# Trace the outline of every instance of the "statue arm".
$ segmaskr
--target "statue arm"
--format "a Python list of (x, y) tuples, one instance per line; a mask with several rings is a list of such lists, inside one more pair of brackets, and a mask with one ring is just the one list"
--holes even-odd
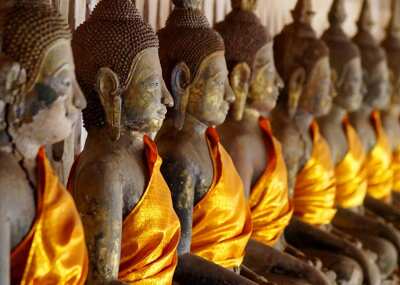
[(325, 230), (320, 229), (294, 218), (291, 223), (287, 228), (288, 236), (292, 237), (292, 240), (297, 240), (297, 242), (303, 242), (306, 240), (309, 245), (320, 245), (331, 249), (338, 253), (352, 258), (358, 262), (363, 270), (367, 284), (378, 284), (376, 278), (380, 274), (375, 272), (375, 267), (373, 263), (360, 248), (350, 242), (331, 233)]
[(161, 169), (162, 173), (171, 191), (173, 203), (176, 214), (177, 214), (181, 224), (181, 238), (178, 247), (178, 254), (182, 255), (190, 252), (192, 231), (193, 209), (194, 205), (195, 183), (195, 174), (190, 164), (178, 159), (170, 159), (172, 160), (165, 159)]
[(123, 196), (121, 179), (116, 175), (114, 170), (100, 161), (82, 170), (76, 178), (74, 192), (76, 204), (81, 216), (85, 232), (86, 243), (88, 248), (89, 258), (89, 272), (87, 282), (88, 285), (95, 284), (125, 284), (118, 281), (118, 277), (120, 258), (122, 231)]
[(0, 284), (10, 285), (10, 263), (11, 241), (11, 235), (10, 222), (7, 214), (5, 202), (6, 199), (2, 198), (0, 202)]
[(239, 140), (233, 144), (229, 149), (229, 153), (240, 176), (243, 182), (245, 194), (248, 199), (250, 196), (253, 178), (254, 173), (254, 169), (252, 157), (245, 151), (248, 150), (248, 145), (246, 142)]

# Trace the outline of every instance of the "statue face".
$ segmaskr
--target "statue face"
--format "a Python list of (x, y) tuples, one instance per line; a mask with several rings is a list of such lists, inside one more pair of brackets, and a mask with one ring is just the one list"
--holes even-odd
[(299, 102), (299, 107), (305, 111), (310, 113), (317, 117), (325, 115), (329, 112), (332, 105), (332, 101), (334, 93), (332, 92), (331, 79), (331, 73), (329, 61), (329, 57), (324, 57), (319, 60), (315, 64), (309, 75)]
[(71, 132), (74, 124), (78, 118), (79, 111), (86, 106), (86, 102), (79, 88), (75, 77), (74, 68), (74, 64), (70, 42), (66, 40), (58, 40), (52, 46), (43, 60), (41, 69), (35, 82), (35, 86), (25, 95), (24, 108), (22, 114), (17, 115), (22, 124), (15, 127), (13, 131), (18, 132), (21, 136), (34, 141), (38, 144), (52, 144), (60, 141), (66, 138)]
[(221, 124), (225, 121), (229, 108), (229, 106), (235, 99), (228, 80), (228, 72), (223, 52), (217, 52), (212, 54), (203, 60), (194, 79), (188, 88), (190, 95), (187, 108), (187, 112), (202, 122), (210, 126), (217, 126)]
[(283, 86), (283, 82), (276, 70), (273, 53), (273, 46), (271, 42), (258, 51), (255, 59), (250, 87), (250, 93), (248, 97), (248, 105), (257, 110), (263, 115), (267, 115), (276, 105), (280, 90)]
[(158, 132), (162, 125), (167, 111), (166, 105), (172, 108), (173, 102), (172, 97), (168, 91), (163, 80), (161, 67), (157, 48), (149, 48), (140, 53), (135, 64), (130, 83), (126, 91), (123, 95), (123, 108), (122, 117), (123, 125), (130, 130), (148, 133), (154, 133)]
[(366, 97), (365, 95), (364, 101), (367, 105), (375, 109), (381, 110), (387, 107), (390, 101), (390, 99), (389, 70), (386, 62), (387, 61), (383, 60), (372, 69), (374, 70), (368, 71), (364, 70), (364, 78), (367, 90)]
[(337, 75), (336, 84), (337, 94), (338, 96), (334, 99), (337, 104), (341, 106), (345, 109), (350, 112), (355, 111), (360, 108), (362, 103), (363, 97), (363, 88), (362, 67), (360, 58), (354, 58), (344, 66), (342, 74)]

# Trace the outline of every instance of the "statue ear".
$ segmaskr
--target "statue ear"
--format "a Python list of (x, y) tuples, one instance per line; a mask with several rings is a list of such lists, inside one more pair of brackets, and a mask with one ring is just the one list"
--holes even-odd
[(183, 61), (175, 66), (172, 72), (171, 77), (171, 85), (172, 93), (174, 101), (174, 124), (177, 129), (181, 130), (183, 126), (185, 120), (185, 116), (190, 94), (189, 87), (191, 79), (191, 73), (189, 68)]
[(233, 69), (230, 74), (230, 81), (232, 89), (235, 95), (235, 101), (231, 106), (231, 110), (234, 120), (239, 121), (242, 119), (249, 91), (251, 72), (249, 65), (246, 63), (238, 63)]
[(121, 123), (122, 101), (120, 90), (120, 86), (118, 77), (116, 73), (109, 68), (101, 68), (97, 74), (96, 87), (100, 100), (105, 112), (107, 122), (110, 127), (111, 125), (111, 137), (114, 142), (119, 139), (121, 131)]
[(297, 68), (291, 75), (289, 80), (288, 89), (288, 112), (290, 117), (294, 116), (297, 110), (300, 98), (303, 91), (304, 86), (306, 77), (304, 68)]

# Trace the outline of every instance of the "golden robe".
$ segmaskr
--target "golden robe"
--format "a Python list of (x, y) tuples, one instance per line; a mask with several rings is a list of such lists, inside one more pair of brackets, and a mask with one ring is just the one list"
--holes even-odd
[(393, 191), (398, 192), (400, 192), (400, 144), (393, 153), (392, 165), (392, 169), (394, 174), (393, 185)]
[(20, 244), (13, 249), (11, 255), (11, 283), (25, 285), (43, 285), (47, 284), (56, 285), (77, 285), (84, 284), (86, 280), (88, 269), (88, 256), (84, 237), (84, 233), (79, 214), (70, 195), (60, 183), (45, 155), (45, 151), (42, 147), (38, 154), (37, 161), (38, 177), (36, 218), (32, 226), (30, 231)]
[(354, 208), (362, 205), (366, 196), (368, 184), (367, 179), (367, 171), (365, 163), (366, 155), (363, 146), (359, 137), (347, 118), (343, 121), (343, 127), (346, 133), (348, 144), (348, 151), (343, 160), (337, 165), (335, 170), (336, 174), (336, 204), (344, 208)]
[(375, 129), (376, 137), (376, 143), (374, 147), (367, 156), (366, 163), (368, 174), (368, 194), (372, 197), (379, 200), (386, 200), (390, 199), (393, 183), (392, 155), (391, 148), (388, 138), (383, 128), (379, 112), (372, 112), (371, 120)]
[(210, 128), (207, 132), (207, 138), (214, 168), (214, 177), (212, 185), (209, 191), (193, 209), (193, 220), (191, 250), (192, 253), (215, 263), (226, 268), (235, 268), (241, 265), (245, 252), (245, 248), (252, 232), (252, 226), (250, 212), (244, 193), (243, 184), (229, 155), (220, 143), (216, 129)]
[[(141, 198), (134, 208), (125, 218), (123, 222), (119, 273), (118, 280), (133, 285), (167, 285), (172, 284), (172, 279), (177, 263), (177, 248), (180, 237), (180, 222), (173, 208), (171, 194), (169, 188), (160, 171), (162, 160), (158, 153), (155, 143), (145, 135), (144, 139), (147, 164), (150, 178), (146, 189)], [(70, 180), (75, 175), (74, 171), (71, 171)]]
[(285, 228), (289, 223), (293, 213), (293, 206), (288, 196), (288, 182), (286, 165), (283, 158), (281, 144), (273, 135), (270, 123), (266, 118), (260, 118), (259, 125), (265, 137), (266, 147), (268, 147), (268, 155), (269, 163), (261, 176), (251, 190), (249, 202), (253, 226), (252, 238), (262, 243), (272, 246), (278, 241)]
[(314, 225), (322, 225), (330, 223), (336, 213), (335, 204), (336, 184), (334, 167), (329, 147), (326, 141), (321, 135), (317, 123), (313, 122), (311, 126), (311, 132), (313, 139), (313, 148), (311, 157), (304, 167), (297, 176), (294, 194), (294, 214), (307, 223)]

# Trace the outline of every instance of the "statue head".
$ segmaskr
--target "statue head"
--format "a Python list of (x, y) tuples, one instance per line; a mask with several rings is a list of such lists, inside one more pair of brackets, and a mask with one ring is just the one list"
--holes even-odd
[(385, 50), (388, 59), (388, 63), (390, 75), (391, 88), (392, 92), (391, 95), (391, 103), (395, 105), (400, 105), (400, 0), (392, 0), (392, 14), (387, 31), (386, 37), (383, 42), (382, 45)]
[(89, 132), (94, 128), (109, 128), (112, 140), (118, 140), (122, 131), (129, 133), (137, 132), (141, 133), (154, 134), (160, 129), (166, 114), (166, 107), (173, 104), (172, 99), (164, 84), (158, 53), (158, 41), (156, 35), (149, 25), (144, 22), (134, 4), (129, 0), (109, 0), (100, 2), (95, 8), (89, 20), (80, 25), (74, 34), (72, 44), (73, 49), (76, 59), (77, 77), (88, 102), (88, 106), (84, 113), (84, 123)]
[(361, 60), (361, 56), (358, 48), (345, 33), (342, 27), (342, 25), (346, 18), (346, 13), (344, 7), (344, 0), (335, 0), (328, 15), (330, 26), (328, 30), (323, 34), (322, 38), (329, 48), (330, 52), (330, 60), (332, 75), (332, 83), (336, 91), (337, 95), (334, 99), (335, 103), (350, 112), (355, 111), (361, 107), (364, 89), (363, 82)]
[(74, 124), (78, 117), (79, 110), (85, 107), (86, 102), (81, 93), (75, 78), (72, 50), (70, 45), (71, 35), (67, 22), (55, 9), (41, 1), (35, 0), (31, 1), (19, 1), (7, 14), (7, 20), (4, 28), (2, 48), (4, 54), (14, 62), (18, 62), (26, 72), (26, 81), (21, 92), (15, 95), (7, 112), (8, 130), (16, 143), (26, 143), (38, 145), (53, 144), (66, 138), (71, 132)]
[(381, 48), (379, 44), (372, 34), (371, 29), (373, 25), (371, 13), (370, 4), (368, 0), (364, 0), (360, 18), (358, 22), (358, 32), (354, 38), (354, 41), (360, 49), (363, 72), (363, 78), (366, 89), (366, 93), (364, 97), (363, 104), (371, 108), (380, 110), (385, 108), (389, 104), (390, 98), (389, 70), (388, 67), (385, 53), (383, 48)]
[[(306, 15), (313, 14), (309, 10), (312, 6), (300, 6), (297, 4), (296, 9), (303, 12), (292, 13), (296, 17), (293, 23), (285, 27), (281, 33), (274, 38), (274, 54), (279, 74), (282, 76), (285, 86), (277, 103), (285, 109), (290, 117), (294, 116), (298, 110), (317, 116), (321, 116), (327, 114), (331, 107), (333, 95), (331, 83), (331, 73), (329, 59), (329, 51), (325, 43), (318, 39), (309, 22), (301, 19), (308, 19)], [(298, 1), (304, 5), (310, 2), (304, 1)]]
[(205, 16), (197, 9), (187, 9), (183, 1), (174, 1), (175, 7), (167, 21), (166, 27), (159, 31), (160, 49), (160, 57), (164, 78), (174, 97), (175, 107), (172, 115), (176, 129), (182, 129), (185, 118), (185, 114), (189, 114), (208, 126), (217, 126), (224, 122), (228, 111), (229, 105), (234, 99), (228, 80), (228, 72), (224, 55), (225, 48), (221, 36), (211, 28)]
[[(262, 114), (266, 115), (275, 107), (279, 93), (279, 89), (283, 87), (282, 81), (276, 70), (273, 53), (273, 47), (272, 38), (253, 11), (248, 10), (232, 1), (234, 8), (224, 21), (216, 25), (216, 29), (224, 39), (226, 51), (226, 58), (229, 72), (230, 83), (235, 95), (236, 99), (231, 108), (231, 112), (234, 119), (241, 120), (246, 102), (248, 106), (257, 110)], [(251, 2), (256, 4), (256, 1)]]

